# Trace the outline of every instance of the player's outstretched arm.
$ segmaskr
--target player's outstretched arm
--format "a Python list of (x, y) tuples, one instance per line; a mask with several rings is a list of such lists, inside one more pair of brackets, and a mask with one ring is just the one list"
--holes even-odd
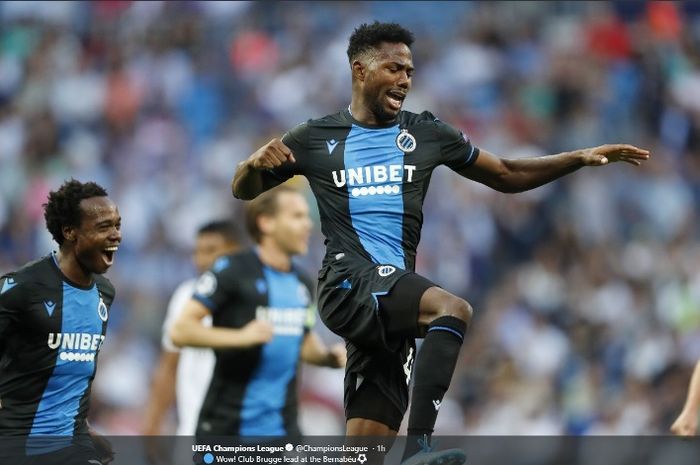
[(202, 322), (203, 318), (211, 314), (208, 308), (198, 301), (191, 299), (186, 305), (180, 317), (175, 321), (170, 330), (170, 336), (174, 344), (178, 346), (208, 347), (214, 349), (247, 348), (263, 344), (271, 340), (273, 335), (272, 326), (266, 322), (254, 320), (241, 328), (211, 327), (205, 326)]
[(585, 166), (601, 166), (615, 162), (625, 162), (637, 166), (650, 157), (649, 151), (626, 144), (609, 144), (596, 147), (577, 150), (554, 155), (530, 158), (514, 159), (506, 159), (498, 157), (482, 149), (475, 163), (459, 172), (463, 176), (484, 184), (499, 191), (509, 193), (517, 193), (538, 187), (577, 170)]
[(682, 411), (671, 427), (670, 429), (672, 433), (681, 436), (690, 436), (695, 434), (698, 426), (698, 408), (700, 408), (700, 359), (696, 364), (691, 378), (685, 404)]
[(343, 344), (336, 344), (328, 348), (315, 332), (311, 331), (306, 334), (301, 349), (301, 358), (304, 362), (315, 365), (336, 368), (344, 368), (347, 358), (346, 350)]
[(266, 186), (263, 179), (262, 171), (276, 168), (287, 162), (296, 162), (294, 156), (289, 148), (279, 139), (275, 138), (260, 148), (247, 159), (239, 164), (232, 180), (232, 192), (234, 197), (244, 200), (252, 200), (267, 189), (274, 186), (270, 185)]

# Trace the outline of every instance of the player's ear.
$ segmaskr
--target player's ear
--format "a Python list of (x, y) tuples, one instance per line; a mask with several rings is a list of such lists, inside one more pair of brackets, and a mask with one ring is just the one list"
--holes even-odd
[(74, 242), (76, 240), (77, 236), (77, 231), (75, 227), (71, 226), (65, 226), (62, 228), (62, 232), (64, 239), (70, 242)]
[(351, 63), (353, 81), (354, 80), (364, 81), (366, 74), (366, 65), (357, 59)]
[(271, 233), (274, 227), (273, 224), (273, 217), (266, 215), (261, 215), (256, 219), (259, 230), (263, 236)]

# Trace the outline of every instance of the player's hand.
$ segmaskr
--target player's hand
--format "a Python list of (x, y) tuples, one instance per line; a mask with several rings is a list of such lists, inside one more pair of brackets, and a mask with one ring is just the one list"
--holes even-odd
[(293, 154), (291, 151), (280, 139), (274, 138), (251, 155), (248, 161), (252, 168), (260, 170), (276, 168), (286, 162), (296, 162)]
[(329, 348), (328, 357), (328, 366), (334, 368), (344, 368), (346, 364), (347, 360), (347, 352), (345, 347), (343, 343), (335, 344)]
[(273, 336), (273, 328), (271, 324), (267, 322), (258, 320), (253, 320), (240, 329), (240, 336), (242, 340), (242, 345), (246, 347), (251, 347), (263, 344), (269, 342)]
[(693, 436), (696, 432), (698, 421), (697, 412), (689, 412), (683, 411), (676, 420), (673, 424), (670, 429), (673, 434), (680, 436)]
[(626, 144), (607, 144), (596, 147), (583, 150), (582, 159), (583, 164), (587, 166), (600, 166), (619, 161), (626, 162), (638, 167), (644, 161), (650, 158), (650, 151)]

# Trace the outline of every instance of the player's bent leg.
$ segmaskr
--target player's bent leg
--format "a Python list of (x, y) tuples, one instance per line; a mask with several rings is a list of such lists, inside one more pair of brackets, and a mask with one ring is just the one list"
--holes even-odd
[(450, 383), (464, 338), (465, 332), (471, 321), (473, 311), (468, 302), (437, 287), (431, 287), (424, 292), (420, 299), (418, 325), (427, 328), (423, 344), (417, 356), (414, 371), (414, 385), (412, 393), (412, 402), (409, 416), (407, 444), (403, 458), (410, 464), (415, 463), (443, 463), (460, 464), (465, 460), (464, 453), (458, 450), (435, 452), (427, 452), (439, 409)]
[(418, 320), (419, 325), (427, 327), (436, 319), (442, 317), (453, 317), (465, 322), (468, 328), (472, 318), (473, 310), (470, 304), (466, 301), (438, 287), (434, 286), (426, 290), (420, 298)]

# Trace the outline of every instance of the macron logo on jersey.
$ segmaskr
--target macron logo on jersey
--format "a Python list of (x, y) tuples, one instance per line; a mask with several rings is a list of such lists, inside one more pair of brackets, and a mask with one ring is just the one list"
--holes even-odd
[(0, 291), (0, 294), (3, 294), (11, 289), (17, 285), (17, 284), (13, 278), (7, 278), (4, 282)]
[(337, 146), (339, 142), (334, 139), (329, 140), (331, 141), (326, 141), (327, 146), (329, 155), (331, 155), (336, 146)]
[(44, 305), (49, 316), (51, 317), (55, 309), (56, 305), (54, 302), (50, 301), (46, 301), (45, 300)]

